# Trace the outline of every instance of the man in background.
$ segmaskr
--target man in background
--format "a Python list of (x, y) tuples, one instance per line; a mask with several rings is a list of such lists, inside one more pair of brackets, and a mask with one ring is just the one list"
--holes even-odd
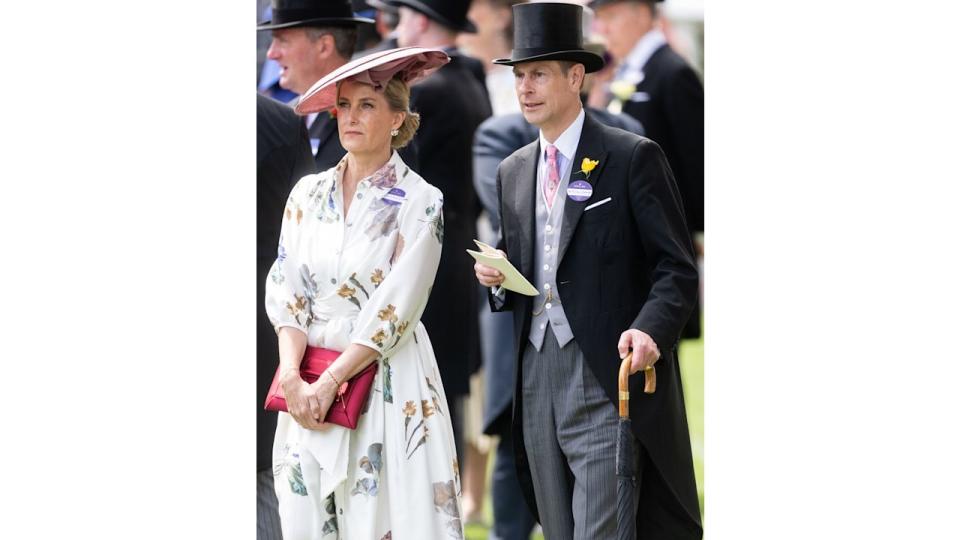
[[(688, 229), (698, 252), (702, 254), (702, 237), (704, 229), (704, 92), (702, 83), (693, 68), (668, 45), (666, 37), (658, 25), (660, 17), (658, 5), (663, 0), (593, 0), (588, 5), (595, 10), (594, 28), (605, 39), (607, 48), (616, 63), (613, 79), (607, 87), (615, 106), (640, 121), (649, 137), (660, 145), (675, 176), (681, 195)], [(682, 338), (697, 338), (701, 335), (699, 309), (697, 305), (683, 333)]]
[(388, 3), (399, 7), (398, 42), (400, 47), (415, 46), (442, 48), (452, 60), (429, 78), (411, 88), (411, 109), (421, 114), (421, 125), (414, 139), (421, 157), (420, 175), (444, 193), (444, 234), (442, 255), (432, 293), (421, 320), (429, 331), (449, 403), (459, 457), (464, 455), (463, 428), (461, 401), (469, 392), (469, 377), (479, 366), (478, 294), (471, 273), (472, 261), (463, 251), (477, 236), (476, 224), (480, 206), (472, 182), (472, 148), (474, 132), (479, 124), (492, 114), (484, 81), (483, 67), (480, 62), (461, 53), (454, 44), (460, 32), (475, 32), (475, 27), (466, 17), (470, 0), (392, 0)]
[(264, 309), (265, 285), (269, 270), (276, 259), (283, 210), (290, 191), (297, 181), (304, 176), (316, 172), (304, 122), (290, 108), (283, 104), (258, 94), (257, 103), (257, 359), (257, 540), (282, 540), (272, 473), (272, 449), (276, 427), (277, 412), (265, 411), (263, 404), (279, 362), (277, 337)]

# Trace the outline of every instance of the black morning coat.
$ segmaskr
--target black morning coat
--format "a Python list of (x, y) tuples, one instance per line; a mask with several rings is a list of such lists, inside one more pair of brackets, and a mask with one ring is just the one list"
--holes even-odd
[(278, 346), (276, 334), (266, 314), (264, 304), (266, 279), (276, 257), (283, 213), (290, 191), (300, 178), (316, 172), (303, 119), (297, 115), (286, 105), (258, 94), (257, 99), (257, 296), (257, 380), (256, 384), (257, 414), (257, 471), (271, 468), (272, 449), (276, 427), (277, 413), (265, 411), (263, 405), (278, 364)]
[(452, 49), (446, 49), (451, 61), (411, 88), (411, 109), (421, 114), (421, 123), (414, 140), (419, 151), (420, 167), (417, 171), (425, 180), (443, 192), (443, 247), (439, 267), (429, 300), (421, 319), (427, 329), (435, 354), (446, 394), (449, 399), (469, 393), (469, 376), (479, 365), (479, 308), (481, 297), (473, 269), (473, 259), (463, 251), (477, 238), (476, 224), (481, 206), (473, 184), (473, 138), (477, 127), (492, 114), (486, 88), (477, 73), (477, 61)]
[[(624, 104), (623, 111), (640, 121), (646, 131), (646, 136), (660, 145), (672, 169), (682, 198), (688, 229), (691, 234), (704, 230), (704, 91), (702, 83), (694, 71), (678, 54), (665, 44), (654, 52), (643, 67), (644, 77), (634, 90), (646, 100), (632, 99)], [(683, 333), (683, 338), (697, 338), (701, 336), (699, 304), (697, 305)]]
[[(593, 187), (592, 197), (581, 202), (564, 197), (564, 213), (558, 254), (557, 287), (570, 327), (590, 369), (599, 381), (612, 406), (618, 403), (617, 377), (620, 361), (617, 346), (621, 333), (631, 327), (649, 333), (662, 354), (657, 364), (657, 388), (654, 394), (643, 394), (643, 375), (630, 377), (630, 411), (633, 431), (650, 458), (643, 466), (638, 513), (639, 538), (661, 538), (653, 528), (658, 519), (651, 513), (664, 510), (663, 500), (688, 523), (689, 538), (701, 538), (702, 529), (677, 356), (678, 338), (697, 298), (698, 274), (676, 183), (661, 148), (649, 139), (598, 123), (588, 115), (585, 120), (572, 171), (579, 171), (584, 157), (600, 161), (587, 180)], [(503, 240), (499, 246), (528, 280), (534, 280), (536, 165), (541, 151), (537, 140), (507, 157), (499, 167), (497, 179)], [(527, 344), (535, 298), (508, 292), (501, 307), (491, 296), (491, 308), (513, 309), (516, 361), (513, 423), (514, 441), (522, 441), (522, 352)], [(522, 444), (515, 444), (519, 480), (532, 510), (537, 515), (527, 457)], [(585, 212), (585, 207), (610, 197), (612, 201)], [(570, 181), (583, 180), (585, 174), (573, 172)]]

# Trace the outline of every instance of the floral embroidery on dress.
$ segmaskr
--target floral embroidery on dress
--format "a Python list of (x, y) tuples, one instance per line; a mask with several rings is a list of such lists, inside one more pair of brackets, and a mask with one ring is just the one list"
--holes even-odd
[(439, 393), (435, 387), (432, 383), (429, 377), (425, 377), (426, 384), (431, 392), (432, 398), (433, 406), (437, 413), (443, 415), (443, 413), (440, 406)]
[(433, 482), (434, 498), (434, 505), (437, 512), (450, 517), (447, 523), (448, 529), (448, 533), (452, 538), (459, 539), (463, 539), (462, 528), (460, 520), (459, 508), (457, 502), (457, 496), (453, 479), (445, 482)]
[(300, 275), (306, 291), (310, 297), (315, 298), (319, 295), (318, 285), (315, 278), (315, 274), (311, 273), (306, 264), (300, 266)]
[(351, 492), (351, 495), (363, 494), (369, 496), (376, 496), (378, 491), (378, 483), (379, 475), (382, 465), (382, 443), (373, 443), (368, 448), (367, 455), (361, 457), (358, 463), (359, 468), (368, 475), (359, 479)]
[(338, 533), (338, 524), (336, 516), (336, 508), (334, 496), (332, 492), (324, 501), (325, 512), (331, 516), (323, 525), (321, 533), (325, 536)]
[(384, 374), (383, 383), (383, 390), (384, 402), (393, 403), (392, 380), (392, 368), (388, 359), (385, 358), (383, 362), (383, 370)]
[(385, 166), (373, 173), (369, 178), (370, 183), (375, 187), (385, 189), (394, 187), (397, 183), (397, 179), (395, 171), (395, 165), (389, 161)]
[(438, 203), (430, 206), (424, 211), (427, 217), (426, 221), (430, 227), (433, 234), (441, 245), (443, 241), (444, 227), (442, 211), (437, 208), (438, 204), (442, 207), (442, 198)]
[(399, 205), (389, 204), (380, 199), (371, 203), (368, 209), (368, 213), (371, 213), (370, 222), (365, 231), (370, 240), (377, 240), (378, 238), (387, 236), (394, 230), (398, 228)]
[[(409, 436), (406, 436), (406, 427), (409, 423), (410, 418), (416, 411), (416, 406), (414, 401), (407, 401), (404, 410), (404, 414), (408, 416), (405, 420), (406, 452), (408, 452), (407, 459), (409, 460), (417, 450), (428, 441), (429, 433), (429, 428), (425, 423), (427, 419), (435, 414), (437, 408), (427, 400), (421, 400), (421, 421), (410, 431)], [(421, 436), (416, 445), (411, 450), (410, 446), (421, 427), (422, 429)], [(413, 412), (408, 415), (407, 414), (410, 409), (407, 407), (413, 407)]]
[(380, 540), (392, 540), (392, 531), (388, 531)]
[(370, 280), (373, 284), (376, 289), (380, 284), (384, 281), (385, 277), (381, 268), (376, 268), (372, 274)]
[(359, 301), (355, 297), (356, 289), (352, 289), (345, 283), (338, 289), (337, 294), (353, 303), (358, 309), (361, 308)]
[(285, 469), (287, 472), (287, 479), (292, 493), (302, 496), (307, 496), (307, 490), (304, 481), (298, 453), (290, 453), (290, 446), (286, 444), (285, 449), (286, 452), (284, 458), (275, 465), (273, 471), (274, 476), (279, 476)]
[(365, 296), (369, 299), (369, 295), (366, 290), (362, 285), (356, 278), (356, 273), (354, 272), (348, 279), (351, 283), (355, 285), (358, 289), (362, 291)]
[[(304, 326), (309, 326), (312, 322), (312, 315), (310, 312), (309, 307), (310, 300), (303, 296), (294, 293), (295, 303), (286, 302), (286, 307), (288, 311), (295, 319), (297, 323)], [(305, 320), (301, 321), (301, 316), (303, 316)]]
[(275, 264), (271, 272), (270, 276), (272, 281), (277, 285), (282, 285), (285, 280), (281, 266), (281, 264)]
[(307, 195), (310, 206), (316, 208), (316, 216), (322, 223), (331, 223), (339, 221), (340, 218), (335, 199), (336, 187), (336, 179), (339, 174), (335, 174), (328, 177), (323, 178), (314, 185)]

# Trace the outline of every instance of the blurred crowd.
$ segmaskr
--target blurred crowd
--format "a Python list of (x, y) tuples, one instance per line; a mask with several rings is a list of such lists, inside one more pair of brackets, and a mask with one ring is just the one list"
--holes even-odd
[[(515, 91), (512, 67), (493, 64), (493, 60), (511, 56), (513, 32), (512, 6), (522, 0), (352, 0), (354, 17), (373, 22), (340, 24), (328, 21), (258, 32), (257, 91), (264, 96), (291, 105), (320, 78), (356, 58), (384, 49), (411, 46), (442, 48), (452, 60), (429, 79), (411, 89), (411, 109), (420, 114), (421, 126), (412, 142), (401, 154), (405, 162), (444, 193), (444, 236), (439, 271), (422, 321), (429, 331), (447, 397), (462, 474), (464, 522), (485, 522), (484, 496), (489, 486), (492, 506), (491, 538), (527, 539), (536, 525), (523, 501), (515, 475), (509, 430), (514, 383), (513, 337), (509, 313), (492, 313), (473, 274), (473, 260), (462, 251), (473, 246), (474, 239), (496, 246), (500, 232), (495, 174), (500, 161), (537, 138), (538, 130), (523, 120)], [(703, 154), (702, 3), (677, 0), (582, 0), (585, 46), (605, 57), (605, 68), (588, 76), (581, 95), (588, 113), (603, 123), (649, 137), (661, 146), (677, 181), (689, 230), (699, 255), (703, 254)], [(325, 170), (336, 165), (345, 153), (337, 138), (336, 118), (322, 112), (302, 118), (315, 162), (302, 167), (297, 174)], [(276, 253), (277, 226), (289, 185), (262, 187), (258, 185), (258, 254), (266, 265)], [(258, 479), (262, 486), (258, 501), (258, 539), (279, 537), (267, 515), (270, 505), (270, 448), (277, 421), (261, 411), (258, 424)], [(258, 339), (258, 411), (276, 368), (276, 338), (262, 313)], [(291, 2), (258, 0), (258, 21), (271, 20), (271, 9)], [(699, 311), (691, 317), (683, 337), (696, 338), (701, 335)], [(678, 4), (676, 21), (671, 18), (671, 4)], [(262, 312), (262, 293), (258, 288), (258, 312)], [(316, 46), (318, 39), (333, 46)]]

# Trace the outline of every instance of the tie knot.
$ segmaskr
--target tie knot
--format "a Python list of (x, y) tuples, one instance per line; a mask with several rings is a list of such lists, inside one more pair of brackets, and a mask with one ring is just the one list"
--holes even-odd
[(557, 154), (557, 148), (553, 145), (549, 145), (546, 147), (546, 151), (548, 159), (555, 159)]

